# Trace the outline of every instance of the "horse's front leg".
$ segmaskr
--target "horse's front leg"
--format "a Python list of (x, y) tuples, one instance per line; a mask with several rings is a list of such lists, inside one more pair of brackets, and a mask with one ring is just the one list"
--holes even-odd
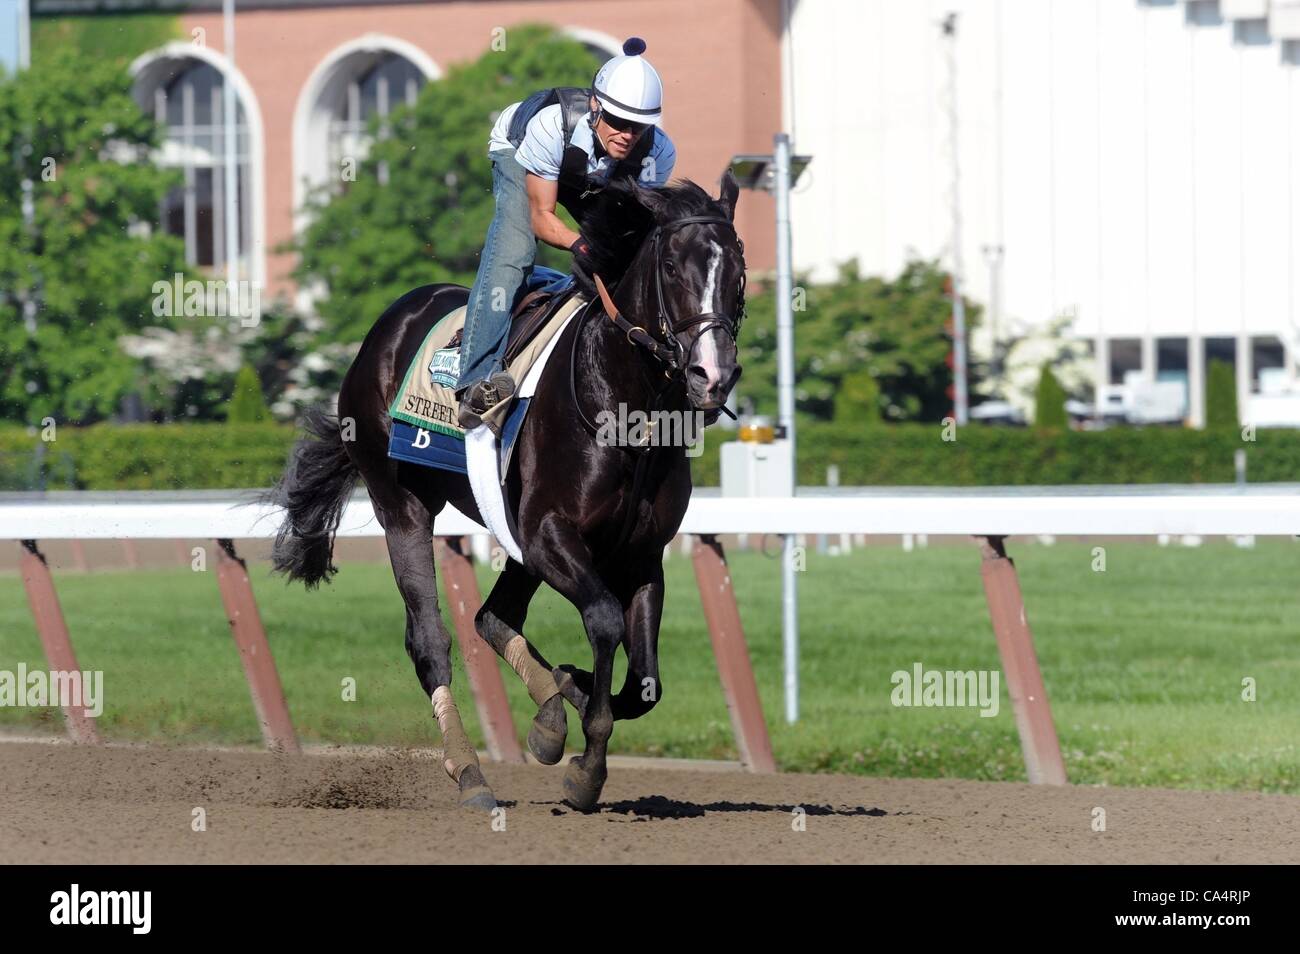
[(624, 636), (625, 627), (623, 605), (598, 574), (589, 549), (574, 526), (558, 515), (552, 513), (542, 520), (530, 549), (529, 560), (546, 582), (573, 603), (581, 615), (593, 654), (591, 682), (585, 708), (581, 711), (585, 745), (583, 755), (572, 758), (564, 780), (565, 801), (585, 812), (596, 805), (607, 776), (606, 756), (613, 725), (611, 690), (614, 653)]
[(631, 571), (625, 591), (624, 610), (625, 633), (623, 643), (629, 662), (622, 690), (611, 700), (614, 720), (638, 718), (652, 709), (662, 697), (657, 646), (664, 599), (664, 584), (661, 552)]
[[(657, 647), (663, 605), (664, 587), (661, 557), (657, 557), (629, 569), (626, 582), (618, 587), (624, 607), (624, 635), (622, 643), (628, 658), (628, 670), (621, 691), (611, 699), (614, 721), (639, 718), (654, 707), (662, 696)], [(592, 687), (593, 673), (565, 663), (555, 669), (554, 678), (563, 695), (581, 715), (585, 713)]]

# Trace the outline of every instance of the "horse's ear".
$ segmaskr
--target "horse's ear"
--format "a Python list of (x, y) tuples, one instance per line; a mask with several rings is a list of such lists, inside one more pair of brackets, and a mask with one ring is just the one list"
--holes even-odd
[(669, 198), (661, 188), (645, 187), (636, 184), (633, 190), (633, 195), (638, 203), (654, 217), (656, 221), (660, 221), (669, 204)]
[(729, 167), (722, 176), (718, 203), (724, 210), (728, 218), (734, 220), (734, 215), (739, 193), (739, 184)]

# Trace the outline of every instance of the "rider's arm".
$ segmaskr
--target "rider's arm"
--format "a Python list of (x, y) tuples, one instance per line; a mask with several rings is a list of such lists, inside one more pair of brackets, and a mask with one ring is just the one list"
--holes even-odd
[(538, 239), (557, 248), (567, 249), (580, 238), (579, 234), (566, 226), (555, 213), (558, 196), (558, 181), (544, 179), (530, 172), (526, 176), (526, 190), (529, 201), (531, 224), (534, 233)]

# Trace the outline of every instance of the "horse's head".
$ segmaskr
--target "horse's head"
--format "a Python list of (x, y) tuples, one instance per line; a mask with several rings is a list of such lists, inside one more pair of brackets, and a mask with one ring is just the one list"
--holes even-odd
[[(669, 346), (693, 407), (707, 412), (722, 407), (740, 375), (736, 339), (744, 309), (745, 264), (742, 243), (734, 229), (734, 211), (740, 188), (729, 170), (722, 179), (719, 197), (714, 199), (692, 181), (657, 189), (641, 187), (629, 180), (611, 185), (597, 215), (584, 217), (583, 230), (608, 263), (608, 272), (600, 268), (602, 276), (622, 273), (617, 258), (631, 254), (632, 262), (618, 295), (619, 308)], [(622, 225), (610, 227), (616, 217)]]

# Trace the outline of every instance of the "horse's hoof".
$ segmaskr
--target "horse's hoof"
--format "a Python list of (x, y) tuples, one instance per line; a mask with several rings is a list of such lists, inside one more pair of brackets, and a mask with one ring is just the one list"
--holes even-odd
[[(533, 721), (527, 737), (528, 748), (542, 765), (556, 765), (562, 757), (567, 733), (567, 718), (564, 708), (564, 702), (562, 696), (554, 696), (541, 706)], [(552, 727), (558, 722), (559, 728)]]
[(478, 768), (469, 765), (462, 773), (459, 781), (460, 795), (460, 807), (480, 811), (490, 812), (497, 807), (497, 802), (492, 791)]
[(597, 771), (589, 771), (583, 766), (583, 756), (575, 756), (570, 762), (563, 781), (565, 802), (577, 809), (584, 812), (592, 810), (597, 803), (607, 776), (607, 771), (602, 764)]
[(591, 673), (576, 668), (568, 663), (553, 669), (553, 677), (561, 693), (574, 707), (580, 718), (585, 717), (585, 712), (588, 704), (592, 680)]

